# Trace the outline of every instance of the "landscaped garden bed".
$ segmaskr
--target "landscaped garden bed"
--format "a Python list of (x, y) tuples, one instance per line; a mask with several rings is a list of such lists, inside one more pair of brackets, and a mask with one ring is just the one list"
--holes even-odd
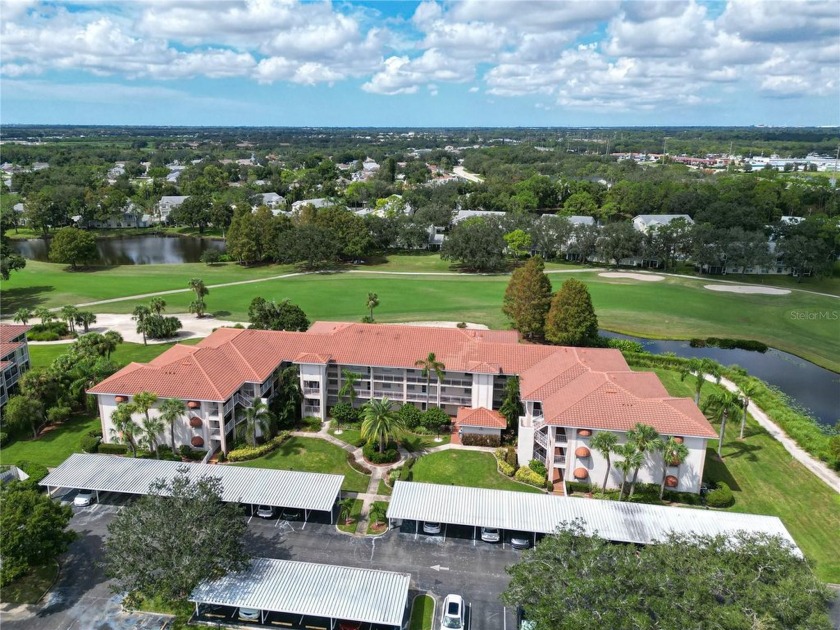
[(356, 533), (363, 504), (362, 499), (353, 499), (351, 504), (349, 499), (346, 505), (343, 500), (341, 507), (339, 519), (337, 525), (338, 529), (344, 532), (352, 534)]

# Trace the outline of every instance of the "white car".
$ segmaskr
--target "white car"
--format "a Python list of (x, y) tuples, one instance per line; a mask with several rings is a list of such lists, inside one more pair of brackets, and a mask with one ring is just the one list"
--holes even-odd
[(499, 529), (493, 528), (481, 527), (481, 540), (485, 542), (491, 543), (495, 543), (499, 542), (501, 537)]
[(456, 594), (450, 594), (446, 596), (443, 605), (443, 610), (441, 622), (441, 630), (463, 630), (465, 627), (465, 605), (462, 597)]
[(85, 507), (91, 505), (95, 500), (95, 493), (91, 490), (79, 490), (74, 498), (73, 502), (74, 506), (81, 507)]
[(423, 521), (423, 532), (427, 534), (440, 534), (442, 530), (442, 525), (438, 522), (427, 522)]
[(238, 611), (238, 617), (240, 620), (249, 621), (260, 622), (260, 611), (256, 609), (240, 607)]
[(274, 518), (276, 513), (275, 508), (271, 506), (259, 505), (256, 512), (256, 515), (261, 518), (268, 519)]

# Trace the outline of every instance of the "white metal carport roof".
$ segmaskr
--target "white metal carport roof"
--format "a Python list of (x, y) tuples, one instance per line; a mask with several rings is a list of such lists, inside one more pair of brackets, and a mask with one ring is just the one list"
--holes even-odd
[(554, 532), (562, 522), (570, 523), (576, 519), (583, 519), (586, 532), (612, 541), (640, 544), (649, 544), (667, 538), (669, 533), (692, 535), (730, 535), (739, 530), (781, 536), (797, 548), (792, 537), (778, 517), (669, 506), (654, 505), (453, 486), (426, 483), (396, 481), (387, 513), (388, 518), (442, 523), (546, 534)]
[(410, 575), (394, 572), (266, 558), (255, 558), (248, 569), (242, 572), (229, 574), (221, 578), (202, 582), (189, 597), (191, 602), (250, 608), (266, 611), (323, 617), (401, 627), (407, 602)]
[(40, 482), (40, 486), (81, 489), (132, 494), (147, 494), (151, 483), (157, 479), (173, 479), (179, 468), (186, 467), (191, 478), (203, 476), (219, 477), (223, 486), (223, 501), (308, 510), (331, 511), (337, 498), (344, 479), (343, 475), (299, 472), (225, 465), (216, 465), (133, 458), (95, 454), (73, 454)]

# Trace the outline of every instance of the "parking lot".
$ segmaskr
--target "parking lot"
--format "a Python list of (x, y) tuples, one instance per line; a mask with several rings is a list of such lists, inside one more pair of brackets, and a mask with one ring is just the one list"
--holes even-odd
[[(491, 544), (472, 539), (472, 528), (445, 528), (440, 535), (415, 534), (413, 521), (376, 538), (360, 538), (338, 532), (326, 513), (310, 513), (307, 523), (300, 512), (287, 511), (269, 520), (250, 515), (250, 509), (243, 509), (244, 518), (248, 521), (246, 544), (253, 556), (323, 563), (410, 573), (412, 577), (412, 592), (429, 591), (441, 600), (449, 593), (459, 593), (468, 605), (467, 626), (472, 630), (504, 630), (515, 628), (515, 612), (501, 605), (497, 597), (509, 583), (504, 567), (516, 561), (520, 552), (499, 543)], [(101, 493), (98, 501), (87, 507), (75, 507), (71, 527), (80, 534), (62, 563), (62, 571), (57, 584), (40, 607), (26, 618), (3, 618), (3, 627), (15, 630), (111, 630), (161, 628), (161, 617), (121, 613), (118, 597), (109, 592), (107, 579), (98, 565), (108, 525), (116, 514), (135, 498), (125, 495)], [(71, 504), (76, 492), (69, 491), (57, 498)]]

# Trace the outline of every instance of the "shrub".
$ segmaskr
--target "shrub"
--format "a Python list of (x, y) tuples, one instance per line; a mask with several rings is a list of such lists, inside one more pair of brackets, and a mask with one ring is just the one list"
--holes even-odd
[(515, 472), (514, 468), (509, 465), (503, 460), (497, 460), (498, 470), (503, 474), (509, 477), (514, 476)]
[(69, 330), (67, 324), (62, 321), (56, 321), (45, 324), (39, 324), (33, 325), (27, 333), (27, 338), (31, 341), (55, 341), (61, 338), (69, 336)]
[(344, 402), (340, 402), (332, 407), (330, 414), (335, 420), (342, 424), (350, 424), (358, 422), (358, 411), (348, 403)]
[(374, 318), (369, 315), (362, 316), (361, 323), (371, 324), (375, 322)]
[(663, 496), (664, 501), (679, 503), (690, 505), (701, 505), (703, 501), (702, 497), (698, 494), (692, 493), (670, 491), (666, 490)]
[(255, 447), (247, 446), (231, 450), (227, 455), (227, 460), (231, 462), (236, 462), (249, 460), (261, 457), (277, 449), (288, 437), (288, 433), (283, 432), (270, 440), (262, 444)]
[(584, 482), (579, 482), (571, 481), (566, 483), (566, 488), (570, 494), (575, 493), (588, 493), (592, 492), (592, 487), (590, 483)]
[(199, 260), (209, 266), (220, 262), (222, 255), (220, 251), (215, 249), (206, 249), (202, 254)]
[(28, 475), (31, 483), (36, 484), (42, 480), (48, 475), (48, 471), (47, 467), (39, 463), (28, 461), (30, 460), (21, 460), (15, 464), (18, 468)]
[(69, 406), (58, 405), (47, 410), (47, 417), (50, 423), (56, 423), (56, 424), (65, 422), (73, 413)]
[(423, 418), (423, 412), (413, 404), (407, 403), (401, 407), (397, 413), (404, 423), (406, 427), (413, 430), (414, 429), (421, 425)]
[(0, 447), (7, 445), (9, 438), (8, 434), (5, 432), (0, 432)]
[(724, 482), (718, 482), (717, 487), (706, 495), (706, 502), (710, 507), (721, 508), (729, 507), (733, 505), (735, 501), (734, 496), (728, 485)]
[(438, 407), (431, 407), (424, 412), (423, 411), (422, 423), (426, 428), (432, 431), (439, 431), (440, 428), (450, 423), (450, 417), (444, 410)]
[(103, 436), (102, 430), (99, 428), (95, 429), (93, 429), (89, 431), (88, 431), (87, 435), (100, 438), (100, 440)]
[(515, 473), (514, 478), (518, 481), (540, 488), (544, 488), (546, 481), (545, 477), (539, 475), (528, 467), (520, 467)]
[(498, 447), (501, 443), (500, 437), (496, 435), (484, 434), (480, 434), (464, 432), (461, 436), (462, 445), (473, 446)]
[(180, 457), (174, 453), (171, 447), (167, 445), (162, 445), (157, 446), (157, 455), (160, 459), (174, 461), (180, 461)]
[(374, 464), (381, 464), (392, 463), (398, 461), (400, 456), (396, 442), (391, 442), (385, 445), (385, 449), (381, 454), (378, 450), (378, 444), (375, 442), (368, 442), (363, 447), (363, 452), (365, 459)]
[(353, 454), (348, 452), (347, 455), (347, 462), (349, 466), (358, 472), (367, 475), (371, 475), (371, 470), (357, 462)]
[(698, 338), (692, 338), (689, 343), (690, 347), (695, 348), (702, 348), (706, 347), (706, 342), (704, 339)]
[(321, 418), (314, 417), (306, 417), (298, 421), (296, 425), (297, 430), (301, 431), (312, 432), (316, 432), (320, 431), (322, 424)]
[(100, 438), (97, 436), (93, 436), (88, 434), (82, 436), (80, 440), (80, 447), (83, 452), (88, 453), (94, 453), (98, 452), (98, 448), (100, 443)]
[(194, 449), (190, 446), (185, 444), (179, 447), (179, 454), (182, 459), (186, 459), (190, 461), (199, 461), (203, 459), (206, 454), (206, 451)]
[(27, 335), (28, 341), (57, 341), (61, 338), (58, 334), (50, 331), (38, 332), (34, 332), (30, 331)]
[(398, 479), (402, 481), (413, 481), (413, 474), (412, 469), (414, 464), (416, 460), (415, 458), (408, 458), (401, 468), (399, 470), (399, 474)]
[(644, 348), (641, 343), (633, 340), (612, 338), (608, 338), (607, 343), (607, 347), (623, 351), (644, 353)]
[(463, 322), (459, 322), (456, 324), (457, 328), (462, 329), (466, 329), (467, 327), (467, 323), (462, 321)]
[(528, 467), (533, 471), (539, 475), (543, 476), (547, 476), (547, 469), (545, 465), (540, 460), (532, 459), (529, 463)]
[(98, 447), (97, 452), (102, 454), (125, 455), (129, 451), (128, 446), (124, 444), (108, 443), (100, 443)]

